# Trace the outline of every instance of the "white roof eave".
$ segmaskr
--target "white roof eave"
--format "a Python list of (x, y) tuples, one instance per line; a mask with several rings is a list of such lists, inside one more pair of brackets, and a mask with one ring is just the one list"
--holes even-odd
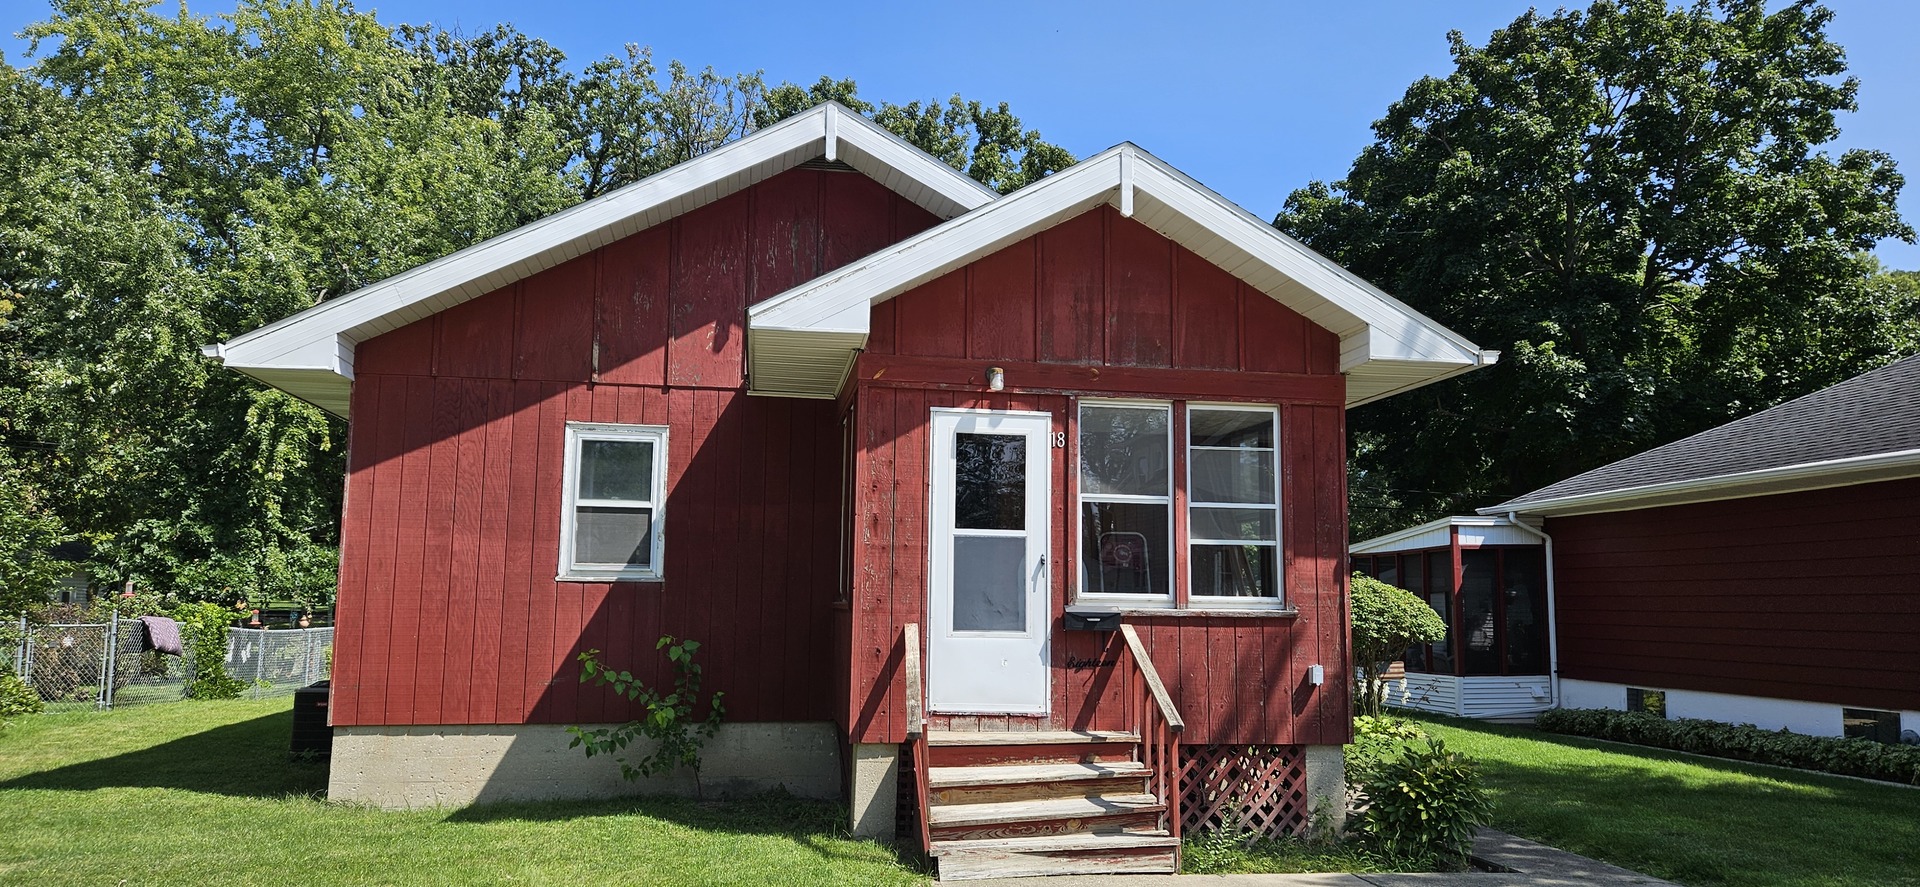
[[(1371, 383), (1357, 387), (1349, 408), (1494, 363), (1499, 353), (1486, 351), (1374, 287), (1135, 146), (1124, 143), (987, 206), (968, 213), (839, 270), (804, 283), (749, 309), (748, 350), (753, 391), (793, 390), (796, 386), (755, 359), (756, 340), (777, 332), (787, 356), (805, 350), (795, 339), (811, 333), (866, 332), (870, 307), (1106, 201), (1221, 267), (1341, 337), (1341, 371)], [(820, 359), (843, 359), (821, 351)]]
[[(842, 160), (946, 219), (994, 201), (998, 194), (852, 111), (830, 102), (643, 180), (520, 227), (203, 350), (235, 370), (330, 371), (343, 388), (351, 384), (353, 347), (359, 342), (512, 283), (739, 190), (815, 157)], [(346, 356), (316, 362), (315, 354)]]

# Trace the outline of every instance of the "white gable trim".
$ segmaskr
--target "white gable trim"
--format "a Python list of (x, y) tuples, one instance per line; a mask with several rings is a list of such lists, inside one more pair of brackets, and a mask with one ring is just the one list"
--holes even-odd
[(871, 307), (1105, 202), (1212, 262), (1341, 338), (1341, 370), (1349, 375), (1348, 407), (1355, 406), (1493, 363), (1497, 357), (1382, 292), (1137, 147), (1125, 143), (929, 231), (753, 306), (749, 311), (748, 350), (750, 384), (754, 393), (831, 398), (869, 332)]
[(1729, 474), (1584, 493), (1515, 504), (1511, 503), (1476, 509), (1480, 514), (1511, 513), (1539, 517), (1559, 517), (1633, 510), (1799, 492), (1920, 477), (1920, 448), (1776, 467)]
[(515, 282), (714, 201), (820, 156), (841, 160), (943, 219), (960, 215), (997, 199), (996, 193), (850, 110), (831, 101), (643, 180), (350, 293), (203, 351), (234, 369), (291, 392), (337, 415), (348, 416), (354, 345)]

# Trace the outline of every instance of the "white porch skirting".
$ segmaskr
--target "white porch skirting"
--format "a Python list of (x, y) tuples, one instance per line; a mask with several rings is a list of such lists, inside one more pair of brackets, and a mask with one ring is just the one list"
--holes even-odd
[(1551, 690), (1548, 676), (1474, 676), (1466, 677), (1408, 672), (1403, 678), (1388, 681), (1386, 685), (1386, 705), (1469, 718), (1525, 720), (1551, 707)]

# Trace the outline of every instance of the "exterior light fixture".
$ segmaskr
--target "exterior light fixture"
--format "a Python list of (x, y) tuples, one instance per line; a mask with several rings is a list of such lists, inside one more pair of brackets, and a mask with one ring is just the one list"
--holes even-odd
[(1005, 373), (1002, 367), (994, 366), (987, 369), (988, 387), (990, 391), (1002, 391), (1005, 387)]
[(1307, 681), (1310, 685), (1317, 686), (1323, 685), (1325, 681), (1324, 667), (1320, 664), (1310, 665), (1307, 671)]

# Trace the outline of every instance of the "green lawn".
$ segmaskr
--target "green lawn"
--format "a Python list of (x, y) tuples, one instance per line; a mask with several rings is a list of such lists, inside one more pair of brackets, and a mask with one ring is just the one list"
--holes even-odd
[(1920, 884), (1920, 790), (1540, 733), (1532, 729), (1447, 720), (1422, 720), (1422, 724), (1455, 748), (1480, 760), (1496, 799), (1495, 828), (1694, 887), (1840, 887), (1913, 887)]
[(925, 881), (886, 847), (842, 837), (842, 811), (835, 805), (772, 797), (722, 804), (666, 798), (584, 803), (504, 804), (457, 811), (391, 812), (332, 805), (321, 800), (325, 765), (288, 762), (291, 699), (213, 703), (183, 702), (100, 713), (61, 713), (21, 718), (0, 733), (0, 883), (169, 885), (412, 884), (917, 884)]

